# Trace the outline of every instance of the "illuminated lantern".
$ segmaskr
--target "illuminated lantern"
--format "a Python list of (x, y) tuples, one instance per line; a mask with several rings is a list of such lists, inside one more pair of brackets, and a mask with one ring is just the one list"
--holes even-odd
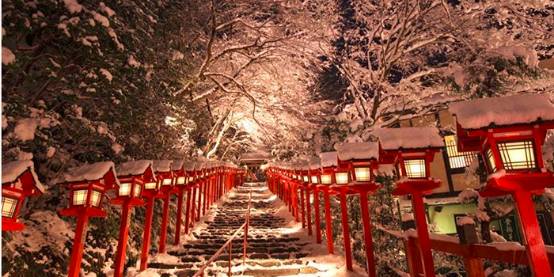
[[(146, 200), (146, 209), (142, 245), (141, 250), (140, 267), (140, 271), (146, 270), (147, 266), (148, 258), (151, 240), (151, 235), (153, 216), (153, 212), (155, 201), (155, 199), (163, 197), (160, 191), (161, 183), (157, 179), (155, 172), (151, 180), (146, 180), (143, 188), (142, 195)], [(154, 165), (152, 165), (152, 169), (154, 169)]]
[(392, 194), (397, 195), (411, 195), (412, 205), (417, 226), (418, 242), (420, 246), (421, 256), (423, 263), (425, 276), (434, 276), (434, 268), (424, 204), (423, 197), (434, 189), (440, 187), (440, 180), (430, 177), (430, 165), (434, 158), (434, 156), (444, 148), (444, 142), (437, 129), (432, 127), (410, 127), (408, 128), (389, 128), (376, 130), (374, 134), (379, 138), (380, 163), (385, 164), (394, 164), (399, 172), (401, 178), (396, 183), (396, 187)]
[(320, 226), (320, 221), (319, 198), (319, 187), (321, 183), (321, 163), (319, 157), (315, 157), (311, 159), (309, 167), (310, 187), (313, 192), (314, 206), (314, 221), (316, 237), (316, 242), (321, 244), (322, 240)]
[(178, 245), (180, 242), (180, 237), (181, 231), (180, 233), (182, 223), (183, 203), (184, 192), (186, 187), (187, 179), (186, 172), (184, 166), (184, 160), (174, 160), (171, 166), (171, 169), (173, 173), (175, 185), (175, 190), (177, 193), (177, 210), (176, 215), (175, 234), (174, 245)]
[(338, 165), (338, 161), (337, 152), (323, 152), (319, 154), (321, 170), (320, 175), (320, 184), (318, 187), (319, 190), (323, 191), (324, 201), (326, 228), (327, 249), (329, 254), (334, 254), (334, 248), (332, 226), (332, 220), (330, 206), (330, 195), (331, 193), (330, 186), (335, 183), (335, 170)]
[(25, 201), (26, 197), (43, 193), (44, 189), (37, 177), (34, 171), (34, 166), (32, 160), (27, 160), (23, 161), (16, 161), (7, 163), (2, 165), (2, 231), (18, 231), (23, 229), (24, 225), (19, 222), (17, 218)]
[(496, 196), (510, 194), (515, 202), (521, 225), (526, 243), (527, 253), (534, 276), (552, 276), (551, 269), (535, 211), (532, 196), (542, 194), (545, 187), (554, 186), (554, 174), (546, 170), (542, 154), (542, 147), (548, 129), (554, 129), (554, 106), (546, 95), (530, 94), (495, 98), (489, 98), (455, 103), (451, 104), (449, 109), (456, 119), (458, 144), (459, 151), (480, 151), (489, 175), (486, 186), (479, 192), (483, 196)]
[(77, 223), (70, 262), (69, 263), (68, 276), (73, 277), (78, 277), (80, 273), (80, 269), (87, 226), (89, 218), (94, 217), (105, 217), (107, 214), (101, 207), (104, 196), (107, 191), (114, 188), (118, 183), (114, 168), (113, 162), (98, 162), (100, 163), (89, 164), (79, 167), (70, 169), (64, 174), (63, 183), (69, 190), (69, 207), (60, 211), (60, 215), (77, 217)]
[(169, 211), (170, 197), (174, 190), (174, 178), (173, 173), (171, 169), (172, 161), (170, 160), (155, 160), (153, 164), (155, 174), (159, 184), (159, 188), (163, 202), (162, 220), (160, 230), (159, 253), (165, 253), (166, 247), (166, 242), (167, 230)]
[[(338, 161), (338, 166), (336, 170), (336, 175), (337, 185), (333, 186), (333, 189), (339, 192), (341, 205), (343, 232), (345, 243), (345, 248), (348, 270), (352, 269), (347, 207), (346, 202), (346, 194), (359, 194), (360, 198), (360, 206), (363, 224), (364, 238), (367, 266), (369, 276), (375, 276), (375, 266), (374, 262), (371, 231), (370, 218), (368, 207), (368, 193), (375, 191), (377, 187), (373, 180), (373, 169), (378, 168), (379, 149), (378, 144), (373, 142), (358, 142), (354, 143), (343, 143), (336, 146)], [(342, 180), (339, 182), (339, 175)]]
[[(150, 182), (155, 182), (155, 179), (151, 160), (139, 160), (127, 162), (120, 164), (117, 171), (118, 173), (119, 184), (116, 184), (116, 197), (110, 201), (112, 204), (121, 205), (122, 210), (118, 243), (115, 261), (114, 276), (123, 276), (126, 254), (126, 250), (130, 225), (130, 211), (133, 207), (145, 205), (141, 198), (144, 190), (144, 184)], [(149, 243), (149, 236), (147, 240), (143, 240), (143, 243)]]

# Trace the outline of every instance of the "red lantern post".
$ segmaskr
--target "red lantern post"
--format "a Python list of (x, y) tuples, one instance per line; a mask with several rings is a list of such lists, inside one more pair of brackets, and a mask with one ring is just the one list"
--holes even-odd
[(318, 187), (320, 183), (320, 171), (321, 163), (319, 157), (318, 157), (311, 160), (308, 173), (310, 179), (310, 183), (309, 188), (313, 191), (314, 205), (314, 220), (316, 239), (316, 243), (321, 243), (322, 241), (321, 231), (320, 224), (320, 220), (319, 197), (319, 191)]
[(324, 199), (324, 203), (325, 215), (326, 229), (327, 247), (329, 255), (334, 253), (334, 245), (332, 227), (332, 217), (330, 207), (330, 197), (332, 192), (330, 186), (335, 183), (335, 170), (338, 164), (337, 152), (324, 152), (320, 153), (321, 169), (319, 190), (323, 191)]
[(126, 249), (130, 224), (130, 213), (132, 208), (136, 206), (140, 206), (144, 205), (144, 201), (141, 198), (145, 182), (146, 183), (155, 180), (152, 168), (152, 161), (148, 160), (141, 160), (137, 161), (132, 161), (120, 164), (118, 170), (119, 184), (116, 185), (117, 195), (110, 203), (121, 206), (122, 212), (120, 222), (119, 238), (115, 260), (114, 276), (118, 277), (123, 275), (126, 256)]
[(146, 270), (147, 266), (148, 258), (151, 240), (151, 233), (153, 217), (153, 210), (156, 198), (160, 198), (162, 195), (160, 192), (161, 183), (156, 179), (155, 173), (151, 180), (145, 182), (143, 190), (142, 195), (146, 200), (146, 209), (144, 227), (142, 243), (140, 263), (140, 271)]
[(187, 179), (185, 167), (185, 160), (174, 160), (171, 167), (173, 174), (175, 182), (175, 190), (177, 193), (177, 206), (176, 219), (175, 232), (174, 245), (179, 245), (180, 241), (181, 230), (183, 209), (184, 196), (187, 182)]
[(366, 265), (369, 276), (376, 276), (376, 271), (373, 253), (373, 249), (371, 223), (368, 207), (368, 194), (374, 192), (377, 188), (374, 179), (373, 170), (378, 168), (379, 150), (378, 144), (373, 142), (359, 142), (357, 143), (344, 143), (337, 146), (338, 162), (338, 169), (346, 168), (349, 174), (350, 180), (347, 186), (335, 186), (340, 188), (340, 192), (344, 191), (348, 194), (359, 194), (364, 236), (364, 240), (366, 256)]
[(24, 225), (18, 221), (18, 217), (26, 197), (41, 194), (44, 192), (44, 188), (36, 175), (34, 169), (34, 163), (30, 160), (23, 161), (16, 161), (7, 163), (2, 165), (2, 231), (19, 231), (23, 229)]
[(169, 208), (171, 194), (174, 192), (174, 178), (173, 173), (171, 169), (172, 161), (170, 160), (155, 160), (153, 165), (155, 174), (157, 179), (160, 184), (160, 188), (161, 198), (163, 199), (163, 203), (162, 220), (160, 229), (160, 233), (159, 246), (158, 253), (165, 253), (166, 249), (167, 228), (168, 224)]
[(88, 220), (92, 217), (104, 217), (108, 214), (100, 208), (104, 195), (108, 190), (113, 188), (118, 182), (115, 172), (113, 162), (100, 162), (98, 163), (90, 164), (75, 168), (70, 169), (64, 176), (64, 183), (68, 188), (70, 192), (70, 206), (60, 211), (60, 215), (77, 217), (77, 223), (73, 245), (68, 271), (68, 277), (79, 277)]
[(449, 109), (456, 117), (457, 127), (458, 147), (460, 151), (479, 151), (486, 165), (489, 176), (487, 184), (479, 193), (487, 197), (510, 194), (515, 202), (519, 218), (520, 225), (523, 232), (529, 260), (534, 276), (552, 276), (552, 268), (549, 262), (534, 206), (532, 195), (541, 195), (546, 187), (554, 186), (554, 174), (546, 170), (542, 154), (542, 147), (548, 129), (554, 129), (554, 106), (546, 95), (534, 95), (530, 94), (496, 98), (481, 99), (451, 104)]
[(195, 177), (194, 168), (194, 161), (189, 163), (185, 163), (185, 169), (186, 183), (185, 187), (186, 193), (186, 202), (185, 221), (185, 225), (184, 229), (186, 235), (187, 233), (188, 235), (190, 226), (191, 220), (194, 217), (192, 205), (193, 205), (193, 194)]
[(430, 165), (436, 153), (440, 151), (444, 146), (444, 142), (439, 133), (438, 129), (429, 127), (412, 127), (408, 128), (392, 128), (376, 130), (375, 134), (379, 137), (380, 157), (380, 163), (393, 163), (400, 173), (401, 179), (396, 182), (396, 187), (392, 194), (397, 195), (411, 195), (412, 203), (417, 229), (419, 248), (424, 269), (425, 276), (435, 276), (433, 261), (423, 197), (434, 189), (440, 187), (440, 180), (431, 177), (430, 169)]

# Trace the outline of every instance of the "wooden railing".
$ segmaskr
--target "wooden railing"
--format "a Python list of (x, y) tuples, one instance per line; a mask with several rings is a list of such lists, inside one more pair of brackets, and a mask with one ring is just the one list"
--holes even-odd
[(219, 257), (224, 253), (225, 249), (227, 249), (229, 255), (228, 266), (228, 276), (232, 276), (232, 245), (232, 241), (239, 235), (242, 230), (244, 230), (243, 235), (244, 235), (243, 242), (243, 267), (245, 264), (245, 260), (247, 256), (247, 243), (248, 231), (250, 223), (250, 216), (252, 192), (249, 192), (248, 205), (247, 210), (245, 214), (245, 221), (229, 238), (210, 258), (195, 274), (193, 277), (203, 276), (206, 269)]

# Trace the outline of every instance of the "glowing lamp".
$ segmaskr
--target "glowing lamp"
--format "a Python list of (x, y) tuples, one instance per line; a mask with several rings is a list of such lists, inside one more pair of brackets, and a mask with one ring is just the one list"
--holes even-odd
[[(332, 185), (334, 182), (336, 176), (335, 171), (338, 164), (337, 152), (323, 152), (319, 154), (321, 169), (321, 174), (320, 179), (322, 185)], [(344, 182), (344, 178), (348, 179), (348, 175), (344, 176), (344, 174), (339, 174), (344, 177), (342, 177), (341, 182)]]
[(320, 178), (321, 178), (321, 184), (328, 185), (332, 184), (332, 175), (330, 174), (322, 174)]
[(25, 161), (16, 161), (5, 164), (2, 165), (2, 231), (16, 231), (24, 228), (23, 224), (19, 222), (17, 218), (23, 205), (27, 196), (35, 195), (43, 193), (44, 189), (37, 177), (34, 171), (34, 166), (32, 160), (27, 160)]
[(345, 172), (336, 172), (335, 174), (336, 184), (341, 185), (345, 185), (349, 183), (349, 174), (346, 170)]
[(366, 184), (372, 181), (373, 177), (372, 169), (378, 168), (379, 148), (377, 143), (373, 142), (356, 142), (354, 143), (343, 143), (336, 146), (338, 159), (338, 165), (341, 169), (346, 168), (352, 179), (352, 184)]
[(511, 96), (496, 98), (487, 98), (450, 104), (449, 110), (456, 118), (456, 134), (458, 138), (458, 151), (479, 151), (486, 162), (487, 170), (490, 174), (486, 186), (479, 192), (483, 196), (494, 196), (510, 194), (515, 202), (523, 231), (528, 258), (534, 276), (551, 276), (551, 269), (535, 211), (535, 204), (532, 198), (533, 194), (540, 194), (544, 192), (544, 188), (554, 185), (554, 174), (546, 170), (542, 154), (542, 149), (548, 129), (554, 129), (554, 107), (547, 95), (533, 94), (519, 94)]
[(173, 160), (155, 160), (153, 163), (153, 169), (159, 184), (158, 185), (160, 192), (165, 195), (168, 195), (174, 192), (174, 173), (172, 169)]

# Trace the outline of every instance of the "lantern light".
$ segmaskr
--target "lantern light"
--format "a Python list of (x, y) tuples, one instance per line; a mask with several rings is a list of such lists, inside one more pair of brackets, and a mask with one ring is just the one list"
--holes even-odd
[(318, 178), (317, 176), (311, 176), (311, 183), (313, 184), (317, 184), (319, 183)]
[(177, 179), (176, 184), (179, 185), (184, 185), (186, 181), (186, 177), (184, 176), (179, 176), (181, 177), (177, 177)]
[(530, 140), (522, 140), (524, 141), (505, 142), (501, 142), (497, 144), (499, 149), (501, 159), (505, 169), (507, 170), (536, 169), (536, 162), (534, 152), (533, 142)]
[(145, 183), (145, 189), (150, 190), (154, 190), (158, 189), (158, 187), (157, 182), (149, 182)]
[(349, 180), (349, 176), (348, 172), (336, 172), (335, 175), (336, 183), (340, 185), (344, 184), (348, 184)]
[(343, 143), (336, 146), (338, 161), (338, 166), (340, 170), (349, 172), (353, 186), (354, 184), (362, 182), (367, 186), (372, 180), (372, 175), (371, 168), (376, 168), (379, 157), (379, 145), (375, 142), (352, 142), (348, 143)]
[(365, 182), (370, 181), (371, 176), (369, 167), (355, 167), (354, 170), (355, 177), (356, 181), (361, 181)]
[(119, 196), (129, 196), (131, 192), (132, 184), (130, 183), (121, 183), (118, 192)]
[(5, 217), (11, 218), (14, 216), (16, 207), (18, 202), (18, 200), (13, 198), (7, 197), (3, 196), (5, 197), (2, 197), (2, 216)]
[(408, 160), (404, 160), (404, 165), (403, 163), (406, 172), (406, 176), (409, 178), (423, 178), (427, 177), (426, 174), (426, 164), (424, 159), (406, 159)]
[(321, 177), (321, 183), (327, 185), (333, 184), (332, 183), (332, 178), (330, 174), (322, 174)]

